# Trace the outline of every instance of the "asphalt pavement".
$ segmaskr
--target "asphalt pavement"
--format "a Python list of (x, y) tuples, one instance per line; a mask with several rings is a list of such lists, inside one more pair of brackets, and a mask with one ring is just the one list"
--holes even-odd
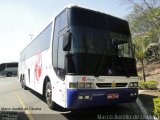
[(53, 110), (49, 109), (43, 97), (39, 94), (30, 89), (31, 90), (26, 90), (22, 89), (17, 77), (0, 77), (0, 119), (5, 120), (9, 119), (16, 120), (83, 120), (106, 120), (110, 119), (115, 120), (121, 120), (121, 119), (125, 120), (131, 119), (129, 120), (141, 119), (145, 119), (139, 108), (136, 103), (129, 103), (117, 105), (96, 107), (74, 110), (69, 110), (61, 108), (60, 108)]

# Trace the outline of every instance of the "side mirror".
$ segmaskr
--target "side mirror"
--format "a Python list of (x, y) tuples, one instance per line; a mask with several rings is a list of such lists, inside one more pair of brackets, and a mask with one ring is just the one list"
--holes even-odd
[(63, 50), (65, 51), (69, 51), (71, 47), (71, 33), (72, 32), (68, 31), (63, 35)]

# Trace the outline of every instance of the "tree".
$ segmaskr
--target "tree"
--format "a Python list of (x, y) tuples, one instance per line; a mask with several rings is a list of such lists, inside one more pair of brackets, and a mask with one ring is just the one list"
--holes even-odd
[(144, 63), (146, 49), (148, 45), (141, 37), (142, 36), (136, 36), (138, 37), (134, 38), (134, 41), (133, 39), (135, 46), (136, 44), (135, 48), (136, 46), (135, 51), (135, 55), (137, 60), (139, 60), (142, 66), (143, 77), (145, 82), (146, 82), (145, 70)]
[[(147, 0), (138, 0), (141, 2), (135, 2), (135, 0), (124, 0), (122, 1), (126, 1), (132, 5), (132, 7), (133, 11), (127, 16), (127, 20), (129, 20), (132, 34), (133, 35), (141, 34), (146, 35), (143, 33), (148, 33), (151, 42), (160, 42), (160, 3), (159, 0), (148, 0), (148, 2), (145, 1)], [(157, 5), (158, 3), (159, 5)]]
[(121, 0), (125, 2), (123, 3), (127, 3), (130, 7), (131, 5), (131, 7), (133, 11), (127, 16), (131, 21), (135, 21), (134, 24), (135, 22), (137, 23), (133, 25), (135, 26), (133, 27), (140, 28), (139, 30), (143, 32), (145, 31), (152, 30), (152, 32), (155, 32), (155, 36), (156, 34), (160, 43), (160, 34), (159, 36), (160, 30), (160, 1), (158, 0)]
[[(135, 55), (137, 59), (142, 65), (142, 69), (143, 73), (144, 81), (146, 81), (145, 74), (144, 65), (144, 61), (146, 57), (146, 55), (151, 55), (145, 53), (149, 51), (147, 51), (151, 43), (160, 43), (160, 1), (158, 0), (122, 0), (123, 2), (128, 4), (132, 8), (132, 12), (125, 18), (129, 21), (132, 35), (133, 42), (135, 45)], [(158, 52), (154, 51), (157, 55), (158, 57)], [(155, 48), (154, 50), (156, 50)], [(151, 54), (151, 51), (150, 52)]]

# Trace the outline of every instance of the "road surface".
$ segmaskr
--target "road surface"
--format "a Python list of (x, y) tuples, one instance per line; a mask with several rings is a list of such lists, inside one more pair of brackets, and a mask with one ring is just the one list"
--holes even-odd
[(17, 77), (0, 77), (0, 119), (5, 120), (9, 119), (9, 118), (13, 120), (101, 120), (116, 119), (121, 120), (119, 119), (124, 119), (129, 120), (127, 119), (133, 120), (138, 119), (142, 119), (144, 118), (139, 109), (136, 103), (130, 103), (118, 105), (111, 106), (97, 107), (84, 109), (74, 110), (72, 111), (60, 108), (59, 108), (55, 110), (50, 110), (45, 102), (44, 98), (39, 94), (35, 92), (32, 90), (24, 90), (22, 89)]

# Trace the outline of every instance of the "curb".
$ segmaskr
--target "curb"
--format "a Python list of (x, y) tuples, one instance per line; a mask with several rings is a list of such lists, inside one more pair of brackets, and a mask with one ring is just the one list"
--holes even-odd
[(138, 97), (136, 101), (136, 102), (138, 106), (139, 107), (141, 112), (143, 113), (144, 117), (146, 120), (150, 120), (148, 116), (149, 115), (145, 109), (142, 105), (142, 103)]
[(160, 120), (154, 116), (150, 115), (145, 109), (142, 104), (142, 103), (138, 97), (136, 101), (136, 102), (139, 108), (143, 115), (146, 120)]

